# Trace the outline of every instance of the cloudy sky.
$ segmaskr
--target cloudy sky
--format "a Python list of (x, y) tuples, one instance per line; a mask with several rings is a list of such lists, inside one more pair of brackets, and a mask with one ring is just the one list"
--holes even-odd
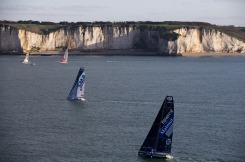
[(0, 0), (0, 20), (14, 20), (12, 21), (25, 20), (50, 21), (54, 22), (67, 21), (71, 22), (86, 21), (94, 22), (95, 21), (199, 21), (219, 25), (226, 25), (245, 26), (245, 0)]

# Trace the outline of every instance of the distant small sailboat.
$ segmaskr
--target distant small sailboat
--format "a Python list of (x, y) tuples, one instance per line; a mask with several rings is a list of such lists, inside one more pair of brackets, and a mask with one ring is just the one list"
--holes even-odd
[(174, 158), (170, 155), (171, 151), (172, 140), (173, 132), (174, 112), (174, 104), (173, 97), (171, 96), (166, 96), (161, 108), (147, 136), (138, 153), (139, 156), (154, 158), (159, 158), (170, 159)]
[(71, 90), (67, 98), (69, 100), (80, 100), (84, 101), (85, 100), (84, 96), (85, 84), (85, 71), (83, 67), (81, 67), (79, 71), (75, 81)]
[(29, 54), (26, 54), (25, 59), (21, 62), (24, 64), (29, 64), (30, 63), (29, 60)]
[(60, 63), (67, 63), (68, 61), (68, 48), (67, 48), (63, 57), (62, 58)]
[(34, 62), (30, 64), (33, 66), (35, 66), (38, 65)]

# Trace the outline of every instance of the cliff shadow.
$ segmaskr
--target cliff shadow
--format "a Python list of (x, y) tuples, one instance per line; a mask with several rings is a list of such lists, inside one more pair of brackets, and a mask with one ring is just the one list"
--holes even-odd
[[(69, 47), (73, 50), (77, 50), (88, 54), (94, 52), (98, 53), (103, 52), (111, 53), (121, 51), (136, 51), (153, 52), (157, 53), (158, 51), (158, 37), (159, 33), (155, 31), (142, 31), (138, 29), (131, 29), (123, 27), (109, 27), (105, 28), (100, 28), (99, 35), (98, 33), (98, 28), (96, 32), (95, 29), (88, 28), (86, 32), (84, 31), (83, 30), (83, 35), (82, 42), (76, 42), (76, 37), (78, 33), (71, 33), (72, 37), (70, 40), (73, 40), (68, 43), (68, 49)], [(72, 49), (72, 46), (74, 46), (74, 43), (76, 48)]]
[(0, 39), (0, 53), (7, 54), (18, 54), (23, 53), (23, 48), (21, 46), (21, 41), (19, 37), (19, 34), (18, 29), (8, 26), (3, 26), (2, 28), (1, 26)]

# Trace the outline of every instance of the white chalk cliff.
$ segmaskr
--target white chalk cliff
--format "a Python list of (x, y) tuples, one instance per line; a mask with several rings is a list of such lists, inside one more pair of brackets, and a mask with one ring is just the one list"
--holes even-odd
[(27, 52), (34, 48), (40, 52), (45, 53), (45, 51), (55, 51), (62, 47), (68, 46), (69, 49), (78, 51), (91, 50), (109, 50), (113, 49), (120, 50), (128, 50), (137, 48), (141, 48), (148, 51), (154, 51), (161, 54), (162, 53), (174, 54), (187, 53), (213, 52), (228, 53), (245, 53), (245, 43), (218, 31), (210, 28), (194, 29), (182, 28), (171, 31), (178, 34), (177, 40), (166, 39), (160, 36), (159, 32), (146, 29), (143, 31), (137, 28), (129, 27), (106, 27), (102, 28), (97, 26), (87, 27), (86, 28), (80, 27), (73, 29), (68, 28), (66, 29), (60, 29), (45, 35), (41, 35), (24, 30), (6, 26), (4, 27), (0, 27), (0, 52), (2, 53), (6, 52), (10, 53)]

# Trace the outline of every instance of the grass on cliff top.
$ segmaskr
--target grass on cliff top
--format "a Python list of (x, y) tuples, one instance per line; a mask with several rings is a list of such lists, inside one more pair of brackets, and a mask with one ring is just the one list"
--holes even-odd
[(29, 31), (34, 33), (41, 34), (47, 34), (53, 31), (55, 31), (65, 26), (63, 25), (56, 24), (54, 25), (48, 25), (32, 24), (5, 24), (7, 23), (3, 24), (6, 25), (14, 27), (18, 29), (21, 29)]
[(244, 42), (245, 42), (245, 27), (241, 27), (225, 26), (215, 26), (214, 29), (215, 29), (232, 37), (236, 38), (241, 41)]
[(224, 26), (220, 26), (212, 25), (208, 23), (198, 22), (177, 22), (173, 21), (163, 22), (113, 22), (115, 23), (109, 22), (93, 22), (63, 23), (65, 24), (59, 23), (44, 24), (40, 23), (39, 24), (31, 23), (14, 23), (1, 21), (0, 24), (9, 26), (25, 30), (39, 34), (48, 34), (57, 30), (64, 27), (71, 27), (71, 29), (75, 28), (79, 26), (87, 27), (90, 26), (99, 26), (103, 27), (108, 26), (129, 27), (129, 26), (134, 27), (141, 29), (158, 30), (167, 32), (175, 29), (184, 28), (192, 28), (199, 29), (203, 27), (206, 27), (211, 28), (226, 34), (239, 40), (245, 42), (245, 27)]

